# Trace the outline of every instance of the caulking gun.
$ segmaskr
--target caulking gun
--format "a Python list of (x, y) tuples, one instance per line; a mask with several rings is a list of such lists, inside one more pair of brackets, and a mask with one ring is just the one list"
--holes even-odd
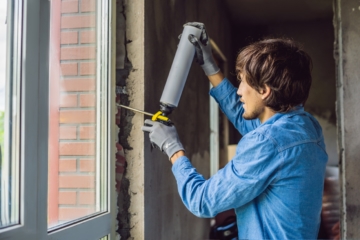
[(177, 107), (190, 69), (192, 64), (195, 53), (195, 47), (189, 42), (188, 37), (191, 34), (199, 39), (203, 29), (191, 26), (184, 26), (180, 41), (167, 79), (160, 101), (160, 109), (157, 113), (153, 114), (121, 105), (120, 106), (131, 110), (137, 112), (147, 115), (152, 116), (152, 121), (159, 121), (165, 124), (172, 124), (170, 120), (167, 116)]

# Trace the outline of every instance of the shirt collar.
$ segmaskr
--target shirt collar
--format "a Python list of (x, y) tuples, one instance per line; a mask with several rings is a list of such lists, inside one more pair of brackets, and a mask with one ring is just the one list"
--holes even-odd
[(273, 115), (273, 116), (268, 119), (263, 123), (261, 125), (269, 124), (273, 124), (275, 122), (280, 118), (284, 116), (293, 116), (301, 113), (304, 112), (304, 108), (303, 105), (299, 105), (293, 108), (293, 109), (289, 111), (284, 113), (285, 112), (278, 112)]

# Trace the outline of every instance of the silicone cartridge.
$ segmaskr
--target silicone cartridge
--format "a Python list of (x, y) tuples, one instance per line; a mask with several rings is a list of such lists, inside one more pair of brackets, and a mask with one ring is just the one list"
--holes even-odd
[(188, 37), (190, 33), (199, 39), (201, 34), (201, 29), (191, 26), (185, 26), (183, 30), (182, 35), (168, 76), (161, 98), (159, 103), (166, 105), (170, 107), (177, 107), (190, 69), (192, 64), (195, 52), (195, 47), (189, 42)]

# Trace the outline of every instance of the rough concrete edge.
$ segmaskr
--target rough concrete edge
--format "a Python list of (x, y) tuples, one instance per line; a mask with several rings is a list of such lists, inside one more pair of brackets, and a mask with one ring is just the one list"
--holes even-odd
[[(130, 106), (139, 109), (144, 109), (144, 71), (145, 31), (144, 27), (145, 21), (145, 0), (131, 1), (133, 0), (124, 0), (126, 23), (126, 46), (127, 56), (133, 67), (126, 81), (127, 92), (129, 93), (129, 98)], [(127, 140), (132, 149), (125, 149), (125, 154), (128, 165), (126, 171), (126, 178), (130, 181), (129, 194), (131, 199), (129, 211), (130, 217), (130, 229), (131, 239), (145, 239), (144, 216), (144, 135), (141, 129), (144, 121), (144, 116), (140, 114), (135, 114), (131, 120), (131, 131)]]
[(341, 210), (340, 218), (341, 228), (340, 226), (341, 235), (341, 239), (346, 239), (346, 190), (345, 167), (344, 160), (345, 156), (344, 145), (344, 124), (343, 126), (344, 115), (343, 108), (344, 110), (343, 101), (343, 56), (342, 35), (341, 12), (341, 0), (333, 0), (333, 6), (334, 16), (333, 21), (335, 38), (334, 45), (334, 56), (336, 67), (336, 87), (337, 91), (336, 108), (336, 117), (338, 141), (339, 165), (340, 175), (339, 179), (340, 183), (340, 212)]

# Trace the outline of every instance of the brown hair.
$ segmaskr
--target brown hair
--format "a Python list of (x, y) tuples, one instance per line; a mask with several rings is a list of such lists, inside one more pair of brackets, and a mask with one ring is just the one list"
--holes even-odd
[(295, 41), (287, 39), (267, 39), (253, 43), (241, 50), (237, 57), (236, 64), (237, 77), (240, 79), (240, 73), (244, 74), (247, 83), (259, 92), (267, 86), (271, 89), (271, 93), (265, 100), (265, 105), (277, 112), (286, 112), (298, 105), (302, 104), (304, 105), (309, 95), (312, 79), (311, 75), (312, 63), (310, 56), (299, 47)]

